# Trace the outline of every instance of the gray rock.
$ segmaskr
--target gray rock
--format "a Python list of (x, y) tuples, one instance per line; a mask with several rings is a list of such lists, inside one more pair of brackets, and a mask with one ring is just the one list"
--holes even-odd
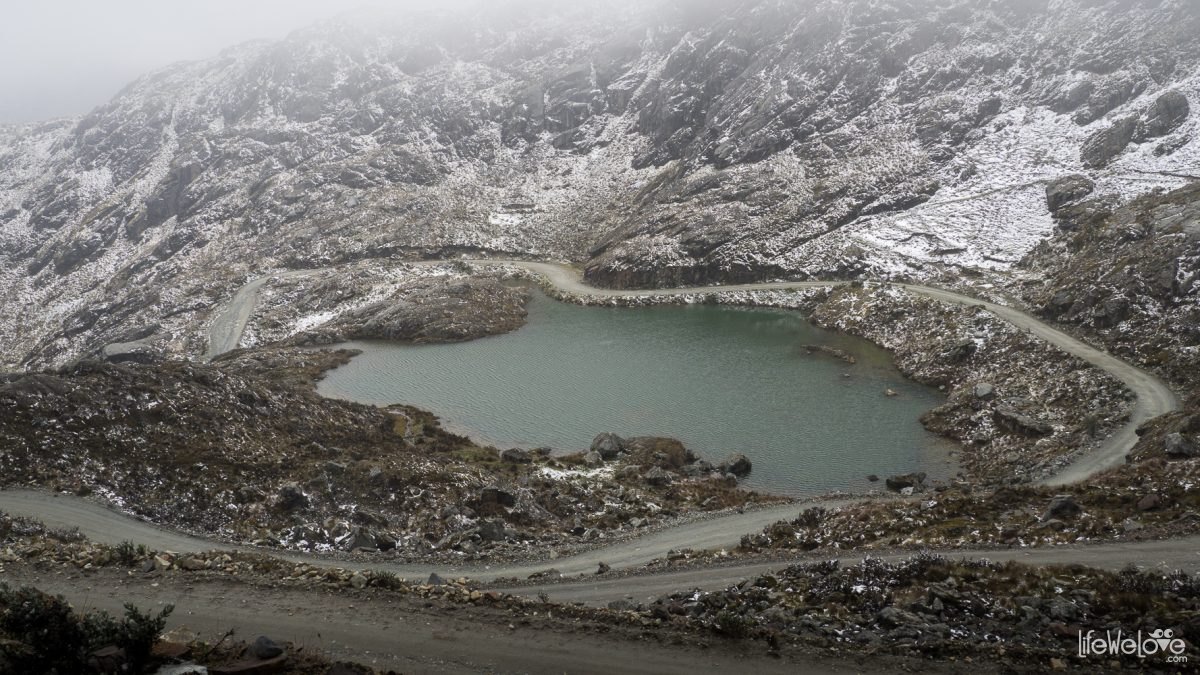
[(604, 432), (596, 436), (592, 442), (590, 450), (599, 454), (604, 460), (611, 460), (616, 458), (624, 449), (625, 443), (624, 439), (612, 433)]
[(261, 660), (270, 659), (282, 654), (284, 650), (283, 647), (268, 637), (260, 635), (255, 640), (248, 648), (247, 650), (250, 655)]
[(989, 383), (977, 383), (973, 389), (973, 395), (978, 399), (989, 400), (995, 397), (995, 390), (993, 385)]
[(927, 474), (924, 472), (911, 473), (889, 476), (885, 481), (887, 488), (898, 492), (906, 489), (910, 489), (914, 491), (923, 491)]
[(741, 453), (735, 453), (726, 459), (718, 465), (718, 469), (725, 473), (730, 473), (740, 478), (747, 476), (751, 473), (752, 468), (752, 464), (748, 457)]
[(309, 506), (309, 499), (297, 482), (290, 482), (281, 486), (278, 493), (276, 503), (279, 508), (288, 512), (306, 508)]
[(642, 478), (648, 485), (657, 486), (662, 486), (669, 485), (672, 481), (672, 477), (670, 473), (659, 467), (653, 467), (643, 474)]
[(1052, 180), (1046, 187), (1046, 197), (1047, 205), (1051, 213), (1056, 213), (1064, 206), (1076, 202), (1090, 194), (1094, 189), (1094, 182), (1089, 178), (1080, 174), (1072, 174)]
[(1139, 511), (1143, 512), (1156, 510), (1162, 507), (1163, 501), (1159, 495), (1154, 493), (1149, 493), (1137, 501), (1136, 507)]
[(1133, 138), (1139, 119), (1135, 116), (1130, 116), (1116, 121), (1112, 125), (1089, 136), (1081, 148), (1081, 160), (1086, 167), (1093, 168), (1102, 168), (1123, 151)]
[(1009, 431), (1028, 436), (1042, 436), (1051, 434), (1053, 430), (1052, 425), (1027, 415), (1020, 413), (1010, 407), (997, 407), (993, 412), (993, 416), (998, 425)]
[(583, 460), (589, 466), (595, 467), (604, 463), (604, 459), (600, 453), (595, 451), (590, 451), (585, 454)]
[(482, 505), (498, 505), (506, 507), (511, 507), (516, 505), (516, 496), (512, 493), (498, 487), (490, 486), (481, 489), (479, 493), (479, 500)]
[(436, 573), (431, 573), (426, 583), (431, 586), (438, 586), (445, 585), (445, 580)]
[(378, 549), (378, 543), (376, 537), (369, 529), (362, 527), (354, 527), (349, 534), (344, 537), (340, 543), (342, 550), (348, 551), (365, 550), (372, 551)]
[(502, 541), (506, 538), (506, 528), (504, 522), (497, 520), (485, 520), (480, 523), (477, 530), (482, 540), (491, 542)]
[(1047, 509), (1041, 518), (1042, 523), (1047, 523), (1053, 520), (1059, 520), (1072, 519), (1081, 513), (1082, 509), (1074, 500), (1070, 495), (1058, 495), (1052, 499)]
[(915, 614), (894, 606), (889, 606), (881, 610), (876, 616), (876, 620), (881, 626), (893, 628), (895, 627), (921, 625), (926, 622)]
[(352, 587), (356, 589), (361, 589), (365, 588), (368, 582), (365, 576), (359, 573), (356, 573), (350, 577), (349, 582)]
[(526, 450), (518, 448), (509, 448), (500, 452), (499, 457), (502, 462), (517, 463), (530, 463), (532, 460), (530, 452)]
[(1200, 447), (1180, 432), (1173, 432), (1165, 436), (1164, 441), (1164, 450), (1167, 455), (1173, 457), (1181, 457), (1190, 458), (1200, 456)]

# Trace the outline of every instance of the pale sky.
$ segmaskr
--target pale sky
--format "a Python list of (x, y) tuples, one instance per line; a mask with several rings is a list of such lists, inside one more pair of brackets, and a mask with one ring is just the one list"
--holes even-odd
[(34, 121), (81, 114), (106, 101), (139, 75), (177, 61), (199, 59), (215, 55), (221, 49), (253, 39), (276, 39), (319, 20), (362, 6), (390, 4), (377, 0), (149, 0), (15, 0), (0, 10), (0, 123)]

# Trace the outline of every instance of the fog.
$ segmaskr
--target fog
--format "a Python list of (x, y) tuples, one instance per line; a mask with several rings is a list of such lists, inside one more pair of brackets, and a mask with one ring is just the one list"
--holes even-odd
[(362, 1), (314, 0), (204, 0), (198, 3), (155, 0), (38, 0), (8, 3), (0, 13), (0, 122), (25, 122), (81, 114), (111, 98), (122, 87), (145, 72), (179, 61), (206, 58), (229, 46), (256, 39), (277, 39), (296, 29), (360, 6)]

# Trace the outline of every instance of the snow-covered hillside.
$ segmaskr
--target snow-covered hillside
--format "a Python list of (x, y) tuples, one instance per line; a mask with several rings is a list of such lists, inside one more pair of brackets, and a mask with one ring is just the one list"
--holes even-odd
[(0, 129), (0, 362), (9, 368), (60, 364), (109, 343), (156, 337), (172, 352), (203, 352), (199, 328), (239, 284), (264, 271), (410, 253), (446, 255), (469, 249), (578, 260), (595, 283), (634, 285), (800, 276), (941, 276), (961, 269), (1005, 272), (1054, 229), (1045, 185), (1067, 174), (1085, 174), (1097, 192), (1128, 199), (1200, 173), (1200, 7), (1192, 0), (816, 0), (739, 2), (636, 2), (600, 9), (534, 1), (520, 11), (349, 17), (293, 34), (282, 42), (239, 45), (205, 62), (181, 64), (145, 76), (84, 118)]

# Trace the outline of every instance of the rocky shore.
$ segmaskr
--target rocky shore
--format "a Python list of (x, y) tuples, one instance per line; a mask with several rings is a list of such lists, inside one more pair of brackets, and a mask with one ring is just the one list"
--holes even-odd
[(680, 516), (782, 500), (739, 489), (738, 478), (749, 472), (749, 460), (736, 456), (720, 467), (701, 460), (673, 439), (600, 436), (590, 448), (559, 457), (543, 451), (498, 450), (443, 431), (434, 416), (409, 406), (376, 407), (325, 399), (315, 394), (313, 379), (351, 356), (346, 352), (273, 349), (233, 352), (208, 365), (170, 361), (154, 364), (83, 362), (63, 371), (11, 376), (0, 384), (0, 485), (37, 486), (97, 497), (153, 522), (229, 541), (314, 551), (373, 552), (393, 558), (453, 561), (543, 555), (613, 540)]

